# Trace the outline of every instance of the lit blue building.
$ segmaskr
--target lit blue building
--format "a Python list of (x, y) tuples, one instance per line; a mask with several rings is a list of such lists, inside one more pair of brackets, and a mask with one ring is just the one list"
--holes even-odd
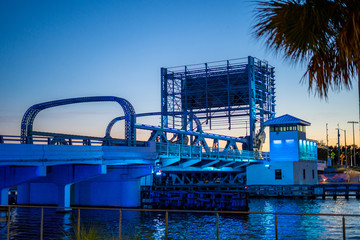
[(316, 141), (306, 139), (306, 127), (311, 125), (310, 123), (287, 114), (282, 116), (269, 120), (264, 124), (270, 127), (270, 162), (264, 165), (252, 165), (247, 167), (247, 185), (275, 185), (298, 184), (313, 184), (317, 183), (317, 145)]

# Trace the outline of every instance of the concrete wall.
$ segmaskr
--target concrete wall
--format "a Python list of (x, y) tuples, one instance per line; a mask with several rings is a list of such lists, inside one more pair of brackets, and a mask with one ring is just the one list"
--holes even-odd
[(125, 207), (140, 207), (140, 179), (131, 179), (124, 181), (100, 181), (82, 182), (74, 185), (72, 191), (73, 201), (74, 205), (89, 206), (102, 206)]
[[(290, 185), (294, 184), (294, 180), (293, 161), (282, 161), (280, 162), (271, 162), (267, 164), (260, 164), (247, 166), (246, 171), (247, 181), (247, 185)], [(281, 169), (281, 179), (275, 179), (275, 170)]]
[[(312, 161), (301, 161), (301, 160), (298, 162), (294, 162), (293, 165), (294, 165), (293, 170), (294, 180), (294, 184), (314, 184), (318, 183), (317, 164), (317, 160), (316, 162)], [(305, 179), (304, 176), (304, 170), (305, 172)]]
[(18, 186), (17, 204), (25, 204), (48, 205), (57, 205), (58, 197), (58, 188), (56, 184), (52, 183), (26, 183)]
[(71, 204), (75, 205), (90, 206), (103, 206), (126, 207), (140, 207), (140, 178), (152, 173), (152, 165), (129, 165), (127, 166), (108, 166), (107, 173), (106, 175), (102, 175), (88, 180), (73, 184), (71, 188)]
[[(267, 164), (263, 164), (251, 165), (246, 168), (247, 181), (247, 185), (282, 185), (305, 184), (315, 184), (318, 182), (317, 167), (317, 162), (311, 161), (300, 161), (296, 162), (290, 161), (281, 161), (277, 162), (271, 162)], [(281, 179), (275, 179), (275, 170), (281, 170)], [(303, 173), (305, 169), (305, 180)], [(313, 170), (314, 172), (314, 177), (313, 174)]]

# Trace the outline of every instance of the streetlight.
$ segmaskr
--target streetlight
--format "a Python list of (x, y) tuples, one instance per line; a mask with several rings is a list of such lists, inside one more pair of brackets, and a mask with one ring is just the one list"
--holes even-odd
[(326, 142), (327, 146), (326, 144), (327, 152), (327, 160), (326, 158), (327, 162), (327, 166), (330, 167), (331, 167), (332, 163), (331, 165), (331, 157), (330, 159), (329, 154), (328, 139), (328, 123), (326, 123), (326, 140), (327, 144)]
[(339, 130), (344, 131), (345, 143), (345, 160), (347, 166), (348, 164), (347, 152), (346, 137), (346, 130), (341, 129)]
[(338, 133), (337, 136), (338, 134), (338, 164), (340, 165), (341, 164), (340, 157), (340, 131), (339, 124), (337, 124), (338, 128), (336, 128), (336, 129)]
[(360, 122), (352, 121), (348, 121), (348, 123), (351, 123), (353, 128), (353, 154), (351, 166), (353, 166), (354, 163), (356, 166), (355, 149), (355, 139), (354, 128), (354, 124), (358, 124)]

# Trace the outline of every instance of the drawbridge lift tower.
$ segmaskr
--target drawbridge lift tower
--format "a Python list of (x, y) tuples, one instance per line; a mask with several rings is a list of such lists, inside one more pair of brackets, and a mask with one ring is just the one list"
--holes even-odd
[[(203, 130), (217, 130), (226, 128), (229, 130), (238, 128), (242, 129), (242, 133), (247, 138), (247, 143), (241, 147), (245, 150), (261, 150), (262, 143), (265, 141), (264, 122), (275, 117), (275, 88), (274, 67), (270, 66), (267, 62), (249, 56), (248, 58), (235, 59), (223, 61), (161, 69), (161, 126), (193, 131), (193, 119), (186, 117), (195, 115), (200, 120)], [(188, 114), (180, 114), (178, 113), (190, 113)]]

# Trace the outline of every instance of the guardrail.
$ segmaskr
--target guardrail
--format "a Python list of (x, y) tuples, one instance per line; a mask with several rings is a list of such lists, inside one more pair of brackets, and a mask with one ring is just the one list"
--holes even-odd
[[(113, 208), (101, 208), (79, 207), (64, 208), (47, 206), (18, 206), (2, 205), (0, 208), (3, 212), (7, 214), (6, 219), (6, 239), (9, 240), (11, 233), (11, 220), (12, 216), (11, 213), (13, 208), (26, 208), (39, 209), (40, 213), (40, 223), (38, 227), (39, 240), (44, 240), (44, 230), (47, 227), (44, 223), (45, 216), (43, 211), (47, 209), (68, 210), (70, 209), (77, 214), (76, 225), (73, 226), (76, 236), (79, 237), (83, 234), (81, 222), (81, 211), (87, 210), (91, 210), (114, 211), (118, 212), (118, 220), (117, 224), (118, 228), (117, 237), (122, 240), (122, 216), (125, 211), (148, 212), (165, 213), (165, 239), (168, 239), (169, 231), (169, 214), (178, 213), (192, 213), (213, 214), (214, 218), (216, 218), (216, 231), (214, 234), (217, 240), (220, 240), (219, 221), (219, 215), (222, 214), (251, 215), (249, 214), (258, 215), (274, 215), (274, 223), (275, 239), (279, 239), (278, 224), (278, 216), (317, 216), (340, 217), (342, 224), (342, 238), (346, 239), (346, 226), (345, 217), (360, 217), (360, 214), (343, 214), (301, 213), (280, 213), (258, 212), (219, 211), (202, 211), (180, 210), (171, 210), (135, 209)], [(33, 221), (36, 219), (28, 219), (28, 223)], [(22, 229), (18, 228), (14, 230), (18, 232)], [(27, 232), (27, 229), (23, 230)]]
[[(68, 135), (64, 134), (50, 133), (40, 133), (38, 132), (40, 136), (28, 136), (25, 141), (28, 144), (33, 144), (56, 145), (72, 145), (95, 146), (147, 146), (147, 141), (132, 141), (123, 139), (111, 138), (106, 138), (86, 136)], [(9, 135), (0, 135), (0, 144), (6, 143), (17, 144), (21, 144), (23, 139), (19, 136)]]
[(171, 143), (156, 143), (157, 152), (161, 155), (169, 157), (173, 156), (177, 156), (187, 158), (204, 158), (208, 159), (231, 160), (238, 160), (246, 162), (247, 161), (269, 161), (270, 159), (269, 152), (253, 151), (241, 150), (210, 147), (206, 149), (202, 146), (196, 146), (186, 145)]
[[(161, 155), (170, 157), (173, 156), (178, 156), (186, 158), (202, 158), (207, 159), (230, 160), (236, 160), (244, 162), (259, 161), (269, 161), (270, 157), (269, 152), (253, 151), (230, 149), (211, 147), (206, 148), (202, 146), (182, 145), (184, 144), (167, 143), (157, 142), (156, 145), (157, 152)], [(72, 145), (95, 146), (136, 146), (140, 147), (149, 145), (147, 141), (132, 141), (121, 139), (96, 137), (72, 135), (54, 133), (36, 132), (35, 133), (40, 136), (29, 136), (25, 141), (26, 143), (31, 144), (60, 145)], [(20, 144), (24, 141), (20, 136), (8, 135), (0, 135), (0, 144), (9, 143)]]

